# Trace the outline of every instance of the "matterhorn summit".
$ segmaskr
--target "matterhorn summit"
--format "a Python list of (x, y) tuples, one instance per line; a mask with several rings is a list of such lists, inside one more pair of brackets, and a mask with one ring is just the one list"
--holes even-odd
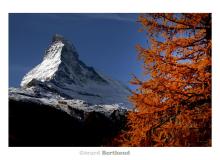
[(79, 61), (79, 56), (74, 45), (70, 41), (66, 40), (63, 36), (57, 34), (52, 37), (52, 41), (48, 48), (45, 52), (42, 62), (26, 74), (23, 79), (21, 83), (21, 88), (25, 90), (33, 90), (35, 93), (38, 92), (38, 95), (50, 97), (54, 95), (58, 95), (65, 99), (79, 99), (91, 104), (96, 105), (102, 104), (107, 105), (116, 104), (122, 106), (130, 106), (130, 105), (127, 99), (130, 93), (129, 89), (124, 85), (118, 81), (113, 80), (105, 75), (99, 73), (93, 68), (88, 66), (80, 60)]

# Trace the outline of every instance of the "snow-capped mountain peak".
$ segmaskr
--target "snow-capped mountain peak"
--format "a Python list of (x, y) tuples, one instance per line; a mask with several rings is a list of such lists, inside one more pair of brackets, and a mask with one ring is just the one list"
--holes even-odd
[(52, 42), (46, 50), (44, 55), (43, 60), (40, 64), (35, 67), (25, 75), (21, 83), (21, 87), (24, 89), (30, 89), (39, 94), (44, 95), (52, 95), (51, 93), (55, 94), (67, 99), (80, 99), (92, 104), (103, 104), (107, 105), (112, 104), (122, 104), (123, 106), (130, 107), (130, 103), (128, 102), (127, 97), (130, 93), (129, 89), (123, 85), (119, 82), (112, 79), (104, 75), (99, 73), (93, 68), (88, 66), (81, 61), (74, 45), (69, 41), (59, 34), (55, 34), (52, 38)]

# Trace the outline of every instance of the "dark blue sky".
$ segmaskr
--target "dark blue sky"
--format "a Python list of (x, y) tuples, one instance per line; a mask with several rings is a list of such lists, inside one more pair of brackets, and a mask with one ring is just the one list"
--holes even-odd
[(134, 46), (139, 43), (144, 45), (146, 36), (143, 33), (137, 32), (141, 25), (136, 22), (138, 14), (82, 14), (9, 14), (9, 86), (18, 87), (23, 76), (31, 69), (42, 61), (44, 50), (47, 48), (51, 41), (52, 36), (56, 33), (63, 35), (67, 39), (73, 42), (79, 54), (79, 58), (88, 65), (91, 66), (114, 79), (120, 80), (128, 85), (131, 78), (131, 74), (134, 74), (140, 77), (142, 75), (141, 62), (137, 60), (137, 53)]

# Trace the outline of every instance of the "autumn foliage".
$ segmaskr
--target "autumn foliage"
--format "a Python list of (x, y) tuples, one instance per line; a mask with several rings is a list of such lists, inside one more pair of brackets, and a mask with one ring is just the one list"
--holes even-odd
[(135, 76), (131, 82), (132, 84), (137, 85), (138, 89), (133, 94), (130, 98), (135, 107), (135, 111), (129, 113), (127, 128), (116, 138), (115, 143), (121, 146), (211, 146), (211, 46), (211, 14), (206, 13), (196, 14), (161, 14), (143, 14), (139, 16), (138, 22), (142, 24), (142, 32), (146, 31), (148, 46), (144, 47), (138, 45), (137, 48), (139, 59), (143, 61), (144, 74), (149, 78), (146, 80), (140, 80)]

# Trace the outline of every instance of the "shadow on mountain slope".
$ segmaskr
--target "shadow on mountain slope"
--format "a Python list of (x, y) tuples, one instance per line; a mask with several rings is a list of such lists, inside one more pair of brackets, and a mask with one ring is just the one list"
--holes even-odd
[(84, 113), (84, 111), (75, 111), (83, 120), (84, 121), (79, 120), (79, 119), (53, 107), (39, 104), (31, 102), (24, 102), (12, 100), (9, 100), (9, 147), (16, 146), (69, 146), (104, 146), (109, 143), (114, 136), (122, 129), (125, 123), (125, 116), (120, 117), (120, 119), (115, 118), (118, 116), (117, 112), (113, 112), (110, 117), (107, 117), (101, 113), (95, 112)]

